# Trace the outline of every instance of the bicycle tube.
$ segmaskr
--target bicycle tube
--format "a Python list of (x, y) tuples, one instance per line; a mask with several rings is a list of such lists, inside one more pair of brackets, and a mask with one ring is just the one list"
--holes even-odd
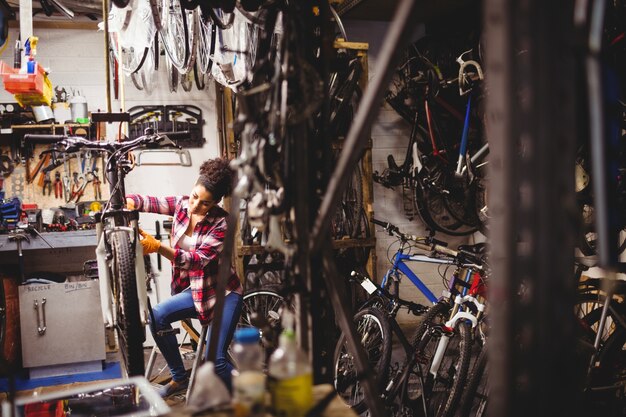
[(109, 237), (113, 257), (112, 264), (112, 275), (116, 281), (115, 286), (118, 300), (117, 325), (121, 352), (126, 364), (129, 376), (138, 375), (144, 375), (144, 366), (143, 343), (145, 339), (145, 329), (140, 320), (139, 303), (137, 293), (137, 288), (133, 258), (133, 252), (131, 248), (130, 237), (126, 231), (111, 231)]
[[(361, 342), (366, 341), (365, 349), (372, 370), (376, 375), (376, 384), (380, 389), (386, 384), (388, 369), (391, 357), (391, 340), (390, 327), (386, 314), (376, 308), (370, 307), (357, 312), (354, 317), (357, 332), (361, 337)], [(337, 343), (334, 355), (333, 376), (334, 386), (341, 398), (359, 414), (367, 409), (366, 402), (360, 389), (360, 382), (353, 363), (353, 357), (349, 350), (345, 336), (342, 332)], [(377, 339), (370, 345), (369, 343), (373, 338)]]

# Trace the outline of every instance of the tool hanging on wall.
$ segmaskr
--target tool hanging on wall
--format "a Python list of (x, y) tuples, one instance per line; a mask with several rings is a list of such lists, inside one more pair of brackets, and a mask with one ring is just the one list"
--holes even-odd
[(60, 172), (56, 171), (58, 172), (55, 172), (55, 177), (54, 186), (55, 198), (62, 198), (63, 196), (63, 189)]
[(43, 173), (44, 177), (42, 188), (42, 195), (46, 196), (46, 192), (47, 190), (47, 195), (50, 196), (52, 191), (52, 183), (50, 175), (50, 172), (45, 172), (44, 175)]
[(94, 200), (100, 200), (102, 199), (101, 192), (101, 182), (98, 176), (98, 168), (96, 167), (95, 167), (92, 172), (93, 176), (93, 178)]

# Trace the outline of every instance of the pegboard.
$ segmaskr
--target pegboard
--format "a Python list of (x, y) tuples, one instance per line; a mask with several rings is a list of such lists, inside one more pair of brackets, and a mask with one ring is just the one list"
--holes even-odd
[[(41, 209), (45, 208), (72, 207), (76, 202), (75, 198), (68, 202), (66, 190), (69, 188), (71, 198), (73, 184), (76, 192), (82, 184), (81, 178), (90, 178), (87, 172), (91, 171), (85, 159), (85, 164), (80, 156), (72, 156), (67, 161), (49, 172), (51, 181), (50, 194), (43, 195), (41, 170), (29, 184), (26, 179), (27, 164), (16, 161), (14, 171), (4, 178), (4, 184), (5, 198), (19, 197), (23, 204), (35, 203)], [(98, 156), (95, 160), (95, 164), (100, 182), (100, 192), (101, 196), (98, 201), (107, 201), (109, 196), (108, 183), (104, 181), (102, 174), (104, 170), (102, 157)], [(78, 202), (90, 202), (96, 200), (95, 191), (93, 181), (87, 183)], [(49, 147), (46, 145), (36, 145), (28, 165), (32, 173), (40, 159), (40, 153)], [(62, 183), (65, 176), (69, 181), (69, 186), (62, 186), (63, 198), (55, 198), (55, 175), (58, 171), (60, 175)], [(11, 154), (8, 146), (0, 146), (0, 152)], [(74, 172), (78, 174), (79, 184), (74, 186)], [(93, 159), (89, 165), (93, 167)]]

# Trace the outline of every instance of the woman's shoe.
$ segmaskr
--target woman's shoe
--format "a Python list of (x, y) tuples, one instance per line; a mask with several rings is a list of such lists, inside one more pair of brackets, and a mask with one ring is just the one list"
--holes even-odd
[(184, 380), (177, 382), (172, 379), (170, 382), (158, 389), (160, 396), (164, 398), (176, 394), (178, 394), (187, 390), (189, 384), (189, 380), (188, 378)]

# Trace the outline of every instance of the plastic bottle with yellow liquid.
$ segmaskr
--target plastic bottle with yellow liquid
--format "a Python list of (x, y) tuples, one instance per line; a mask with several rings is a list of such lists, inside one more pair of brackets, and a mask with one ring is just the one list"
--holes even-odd
[(302, 417), (313, 406), (312, 385), (312, 368), (307, 356), (302, 350), (298, 348), (293, 326), (294, 318), (291, 312), (285, 312), (283, 318), (283, 331), (280, 336), (278, 348), (271, 355), (268, 367), (268, 378), (273, 414), (277, 417)]

